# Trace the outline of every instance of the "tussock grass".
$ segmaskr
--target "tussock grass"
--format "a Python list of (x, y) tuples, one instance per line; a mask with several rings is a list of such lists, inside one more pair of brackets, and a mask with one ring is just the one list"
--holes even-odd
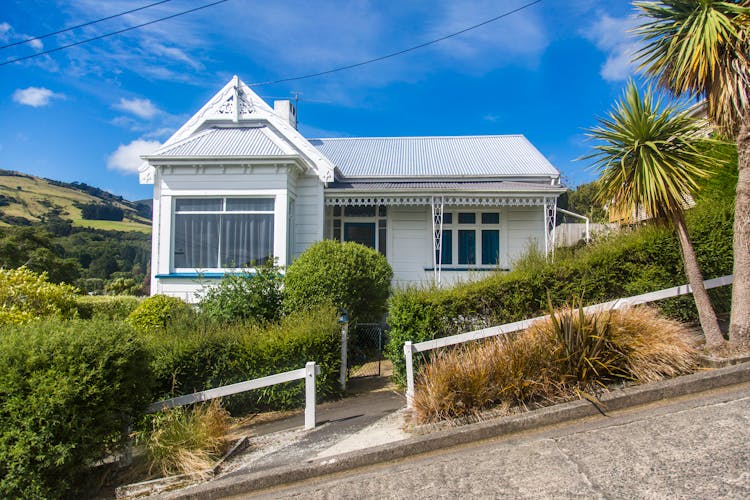
[(215, 399), (208, 403), (196, 405), (192, 408), (179, 407), (165, 410), (155, 415), (151, 422), (151, 429), (143, 432), (138, 437), (138, 441), (145, 443), (149, 475), (158, 474), (164, 476), (179, 474), (199, 473), (211, 468), (216, 461), (227, 450), (229, 443), (225, 438), (229, 427), (229, 413), (221, 407), (219, 400)]
[(497, 338), (478, 343), (437, 351), (423, 368), (418, 378), (414, 400), (415, 417), (418, 423), (430, 423), (448, 419), (475, 417), (484, 410), (495, 407), (523, 407), (548, 404), (569, 399), (582, 392), (603, 390), (609, 384), (623, 381), (650, 382), (690, 372), (697, 366), (698, 340), (682, 323), (661, 317), (655, 309), (644, 307), (589, 315), (585, 315), (580, 307), (567, 307), (553, 313), (549, 319), (538, 321), (527, 330), (514, 336)]

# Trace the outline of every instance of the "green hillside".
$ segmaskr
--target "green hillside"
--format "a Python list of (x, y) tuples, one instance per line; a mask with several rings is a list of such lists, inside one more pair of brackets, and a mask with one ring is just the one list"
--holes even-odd
[[(74, 227), (87, 227), (106, 230), (150, 232), (151, 228), (150, 216), (150, 207), (142, 203), (134, 203), (95, 187), (80, 183), (66, 183), (0, 169), (0, 226), (25, 226), (58, 217), (65, 220), (70, 220)], [(123, 220), (93, 220), (84, 218), (82, 212), (88, 206), (116, 207), (114, 211), (122, 210)]]

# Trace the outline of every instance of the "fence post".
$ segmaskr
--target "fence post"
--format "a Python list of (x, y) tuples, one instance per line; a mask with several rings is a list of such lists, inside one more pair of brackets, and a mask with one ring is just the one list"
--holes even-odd
[(406, 368), (407, 386), (406, 394), (407, 404), (407, 408), (413, 408), (414, 386), (413, 359), (413, 350), (411, 341), (406, 341), (403, 348), (404, 352)]
[(342, 391), (346, 390), (347, 367), (348, 335), (348, 330), (349, 326), (348, 319), (344, 314), (341, 321), (341, 358), (340, 379), (340, 383)]
[(316, 422), (316, 369), (315, 362), (311, 361), (306, 363), (305, 368), (305, 430), (309, 430), (315, 428)]

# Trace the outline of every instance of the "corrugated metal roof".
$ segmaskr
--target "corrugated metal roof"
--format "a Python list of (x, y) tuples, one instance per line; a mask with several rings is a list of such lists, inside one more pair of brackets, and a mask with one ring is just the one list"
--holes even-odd
[(551, 185), (547, 183), (518, 182), (506, 181), (472, 182), (458, 182), (454, 181), (438, 182), (433, 181), (427, 182), (377, 182), (355, 181), (340, 181), (327, 184), (326, 191), (357, 192), (380, 192), (384, 193), (429, 191), (444, 192), (482, 192), (505, 193), (538, 192), (562, 192), (565, 188), (559, 185)]
[(153, 156), (170, 157), (189, 157), (194, 156), (198, 157), (219, 156), (223, 157), (282, 156), (287, 154), (264, 133), (265, 127), (239, 127), (237, 128), (210, 128), (175, 144), (157, 151)]
[(493, 136), (336, 138), (312, 139), (309, 141), (335, 164), (345, 177), (375, 178), (380, 177), (433, 177), (437, 176), (460, 177), (556, 176), (560, 173), (523, 135), (501, 135)]

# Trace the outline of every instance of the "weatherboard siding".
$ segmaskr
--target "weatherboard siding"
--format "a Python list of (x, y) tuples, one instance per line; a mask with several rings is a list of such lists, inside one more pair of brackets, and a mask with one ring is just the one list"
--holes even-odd
[(313, 175), (298, 177), (296, 185), (296, 190), (294, 222), (293, 246), (291, 259), (296, 258), (312, 244), (324, 238), (324, 193), (323, 186), (318, 177)]
[(535, 245), (544, 253), (544, 211), (543, 207), (513, 207), (508, 209), (507, 223), (508, 231), (508, 262), (509, 266), (523, 254), (531, 245)]
[(431, 253), (432, 244), (431, 239), (431, 232), (430, 211), (429, 207), (389, 207), (387, 225), (388, 223), (388, 238), (387, 249), (388, 259), (393, 269), (394, 275), (393, 282), (395, 286), (425, 282), (426, 277), (425, 268), (432, 266)]

